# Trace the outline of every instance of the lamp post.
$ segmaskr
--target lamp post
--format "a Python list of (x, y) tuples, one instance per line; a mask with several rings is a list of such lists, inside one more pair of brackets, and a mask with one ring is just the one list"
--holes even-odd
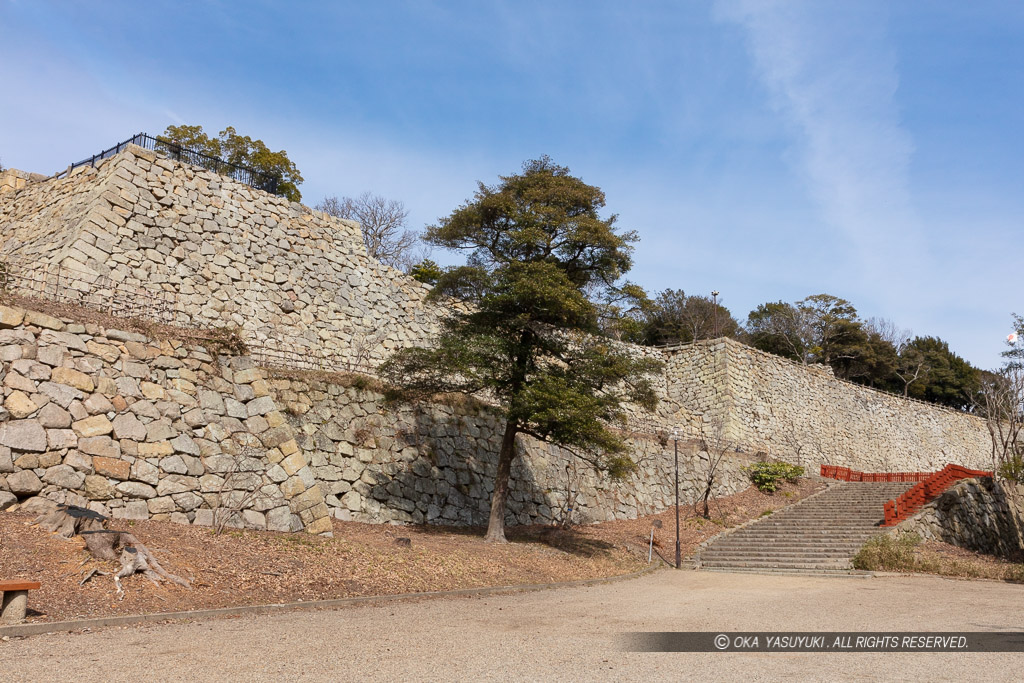
[(719, 336), (718, 335), (717, 298), (720, 292), (716, 290), (712, 291), (713, 301), (714, 332), (715, 338)]
[(680, 521), (679, 514), (679, 474), (678, 451), (678, 444), (679, 432), (678, 427), (674, 427), (673, 430), (675, 473), (675, 529), (676, 533), (675, 550), (675, 565), (676, 569), (681, 569)]

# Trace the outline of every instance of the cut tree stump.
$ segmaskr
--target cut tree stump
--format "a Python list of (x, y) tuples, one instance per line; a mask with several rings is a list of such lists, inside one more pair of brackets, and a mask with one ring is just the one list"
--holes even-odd
[(130, 533), (105, 528), (107, 518), (92, 510), (71, 505), (58, 505), (51, 511), (41, 515), (32, 523), (68, 539), (78, 535), (84, 540), (87, 551), (96, 559), (108, 561), (119, 561), (122, 566), (113, 578), (119, 595), (123, 597), (124, 593), (120, 580), (139, 572), (156, 585), (166, 579), (187, 589), (191, 588), (189, 581), (166, 571), (152, 553)]

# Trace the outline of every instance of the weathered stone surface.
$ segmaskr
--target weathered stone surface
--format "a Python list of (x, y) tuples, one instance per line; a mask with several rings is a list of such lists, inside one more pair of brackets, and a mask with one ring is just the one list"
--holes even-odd
[(167, 514), (176, 511), (177, 507), (175, 501), (170, 497), (164, 497), (150, 498), (147, 502), (148, 509), (151, 514)]
[(42, 479), (43, 482), (57, 486), (61, 488), (75, 490), (81, 488), (84, 482), (85, 475), (75, 470), (71, 467), (67, 465), (57, 465), (47, 469)]
[(276, 405), (273, 399), (269, 396), (264, 396), (250, 401), (246, 406), (248, 417), (261, 416), (276, 410)]
[(85, 476), (84, 489), (85, 496), (91, 500), (111, 500), (116, 494), (115, 488), (105, 476), (98, 474), (94, 474)]
[(144, 460), (137, 460), (132, 464), (131, 471), (131, 478), (155, 486), (159, 482), (160, 474), (160, 469), (156, 466)]
[(157, 487), (158, 496), (168, 495), (172, 494), (198, 490), (199, 484), (198, 478), (181, 475), (176, 475), (172, 474), (161, 479)]
[(43, 483), (33, 471), (29, 470), (23, 470), (10, 474), (6, 475), (7, 486), (13, 494), (22, 497), (36, 494), (43, 490)]
[(12, 391), (4, 402), (4, 406), (9, 412), (12, 417), (16, 419), (22, 419), (27, 418), (33, 414), (38, 410), (38, 406), (26, 395), (20, 391)]
[(174, 450), (170, 443), (165, 441), (154, 443), (142, 443), (138, 444), (138, 450), (140, 457), (159, 457), (172, 454)]
[(162, 471), (172, 474), (187, 474), (188, 472), (186, 465), (180, 456), (176, 455), (172, 455), (161, 459), (159, 466)]
[(167, 420), (160, 420), (160, 421), (152, 422), (146, 425), (146, 441), (152, 443), (162, 441), (168, 441), (178, 435)]
[(76, 448), (78, 443), (78, 436), (73, 430), (67, 429), (46, 429), (46, 437), (48, 448), (52, 450), (56, 450)]
[(51, 381), (55, 383), (71, 387), (81, 392), (90, 393), (94, 391), (95, 385), (91, 377), (83, 373), (73, 369), (65, 367), (58, 367), (53, 369), (51, 376)]
[(124, 413), (116, 416), (112, 423), (112, 428), (115, 438), (122, 439), (129, 439), (139, 441), (145, 440), (147, 436), (147, 429), (138, 419), (133, 413)]
[[(156, 490), (151, 486), (141, 482), (133, 481), (123, 481), (115, 486), (116, 490), (122, 494), (131, 498), (148, 499), (156, 497)], [(163, 510), (163, 512), (169, 512), (172, 510)]]
[(0, 306), (0, 328), (9, 328), (16, 327), (22, 324), (25, 315), (25, 311), (19, 308), (4, 306)]
[(81, 399), (85, 396), (81, 391), (69, 386), (50, 381), (40, 383), (38, 388), (40, 392), (44, 394), (61, 407), (66, 409), (71, 405), (73, 401)]
[(187, 455), (196, 456), (200, 456), (200, 450), (194, 440), (185, 435), (180, 435), (170, 440), (170, 442), (175, 451), (179, 453), (183, 453)]
[(143, 381), (140, 385), (141, 394), (146, 398), (152, 400), (163, 400), (166, 396), (166, 391), (159, 385), (154, 383)]
[(112, 440), (109, 436), (101, 436), (97, 437), (78, 438), (77, 449), (83, 453), (95, 456), (100, 456), (106, 458), (119, 458), (121, 455), (120, 443)]
[(93, 474), (94, 470), (92, 463), (92, 457), (84, 454), (76, 450), (70, 450), (64, 460), (64, 464), (69, 466), (85, 474)]
[(40, 327), (51, 330), (59, 330), (63, 329), (64, 325), (60, 320), (52, 316), (36, 311), (26, 310), (24, 317), (24, 324)]
[(149, 509), (146, 501), (138, 500), (127, 502), (124, 507), (116, 509), (113, 514), (115, 518), (134, 520), (145, 520), (149, 518)]
[(0, 474), (10, 473), (16, 471), (13, 461), (12, 454), (10, 448), (4, 446), (0, 446)]
[(107, 397), (99, 393), (95, 393), (86, 398), (82, 403), (90, 415), (104, 414), (114, 410), (112, 403)]
[(116, 479), (123, 480), (129, 479), (130, 473), (130, 464), (126, 461), (114, 458), (104, 457), (93, 457), (92, 464), (97, 474)]
[(7, 510), (18, 502), (17, 496), (7, 491), (0, 491), (0, 511)]
[(0, 425), (0, 446), (5, 446), (18, 451), (42, 452), (47, 450), (46, 431), (35, 420), (22, 420), (20, 421), (8, 422)]
[(105, 415), (95, 415), (72, 423), (72, 429), (81, 437), (92, 437), (110, 434), (113, 430), (113, 426)]
[(49, 429), (65, 429), (70, 427), (72, 422), (72, 418), (69, 412), (63, 409), (54, 402), (50, 402), (40, 409), (37, 419), (40, 425)]

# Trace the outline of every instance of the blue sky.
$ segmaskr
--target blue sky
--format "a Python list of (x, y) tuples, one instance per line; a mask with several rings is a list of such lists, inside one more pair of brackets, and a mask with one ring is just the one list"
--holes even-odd
[(48, 173), (141, 131), (157, 133), (170, 123), (200, 124), (213, 133), (228, 125), (288, 152), (304, 174), (303, 201), (312, 205), (328, 194), (355, 195), (367, 190), (404, 201), (417, 229), (446, 214), (471, 195), (478, 180), (490, 183), (544, 153), (607, 192), (608, 210), (641, 236), (631, 277), (652, 292), (671, 287), (705, 295), (715, 288), (740, 320), (759, 303), (825, 292), (850, 299), (864, 317), (885, 316), (921, 335), (938, 335), (976, 366), (996, 367), (1013, 311), (1024, 313), (1024, 2), (831, 2), (826, 0), (670, 2), (534, 1), (486, 2), (63, 2), (0, 0), (0, 161), (7, 166)]

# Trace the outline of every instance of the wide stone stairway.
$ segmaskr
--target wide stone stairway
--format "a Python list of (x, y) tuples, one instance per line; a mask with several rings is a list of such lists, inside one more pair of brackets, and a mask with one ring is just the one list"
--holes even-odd
[(847, 482), (831, 484), (829, 488), (796, 504), (753, 522), (731, 533), (726, 533), (712, 540), (695, 554), (695, 566), (701, 570), (801, 573), (849, 573), (852, 569), (851, 559), (869, 538), (882, 532), (883, 505), (909, 488), (913, 483), (888, 483)]

